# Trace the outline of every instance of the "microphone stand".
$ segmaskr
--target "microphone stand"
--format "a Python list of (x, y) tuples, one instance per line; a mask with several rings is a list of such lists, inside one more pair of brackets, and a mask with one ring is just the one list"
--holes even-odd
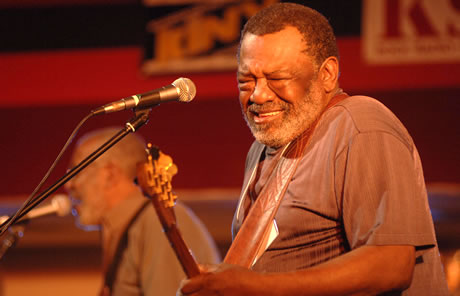
[[(116, 134), (73, 168), (70, 170), (55, 183), (35, 198), (24, 210), (20, 215), (18, 215), (11, 225), (12, 225), (26, 214), (32, 209), (44, 200), (77, 174), (114, 145), (130, 133), (136, 132), (139, 128), (147, 123), (151, 109), (141, 109), (139, 110), (134, 110), (135, 116), (125, 123), (125, 127)], [(3, 223), (2, 226), (6, 224), (8, 220)]]

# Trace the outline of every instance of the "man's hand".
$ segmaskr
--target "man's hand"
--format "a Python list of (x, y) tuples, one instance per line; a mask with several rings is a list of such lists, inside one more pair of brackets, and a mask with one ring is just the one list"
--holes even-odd
[(223, 264), (211, 266), (201, 266), (202, 270), (201, 274), (195, 277), (183, 281), (178, 296), (217, 296), (234, 296), (251, 295), (251, 286), (254, 285), (258, 277), (258, 274), (249, 270), (238, 266), (222, 263)]
[(223, 264), (202, 268), (203, 272), (198, 276), (183, 282), (180, 296), (223, 296), (270, 295), (282, 296), (301, 295), (375, 295), (391, 291), (402, 291), (410, 286), (415, 263), (415, 250), (414, 246), (364, 246), (353, 250), (324, 263), (303, 270), (275, 273), (258, 273), (235, 265)]

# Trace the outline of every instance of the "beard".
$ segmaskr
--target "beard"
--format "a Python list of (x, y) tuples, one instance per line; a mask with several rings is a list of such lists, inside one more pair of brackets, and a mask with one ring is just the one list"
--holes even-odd
[[(261, 143), (273, 148), (278, 148), (287, 144), (301, 135), (304, 131), (308, 130), (319, 116), (323, 108), (321, 97), (314, 95), (310, 88), (307, 94), (302, 98), (291, 103), (278, 99), (274, 101), (267, 102), (261, 105), (251, 104), (243, 113), (244, 117), (255, 139)], [(253, 112), (259, 113), (270, 110), (283, 110), (280, 117), (267, 123), (255, 123)]]
[(84, 201), (80, 202), (77, 206), (78, 218), (78, 223), (84, 226), (91, 226), (100, 225), (102, 222), (102, 216), (106, 213), (107, 207), (105, 200), (102, 198), (94, 198), (90, 201)]

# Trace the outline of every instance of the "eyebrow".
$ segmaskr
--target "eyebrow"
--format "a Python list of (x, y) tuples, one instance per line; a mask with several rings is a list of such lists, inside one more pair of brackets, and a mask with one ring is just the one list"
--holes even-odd
[(283, 70), (276, 70), (269, 72), (265, 72), (266, 75), (283, 74), (289, 74), (290, 72), (290, 71), (286, 69), (281, 69)]
[[(269, 72), (264, 72), (264, 75), (270, 76), (268, 75), (283, 74), (290, 74), (291, 72), (287, 69), (284, 69), (280, 70), (276, 70)], [(244, 69), (239, 70), (241, 69), (237, 70), (237, 75), (246, 76), (252, 75), (251, 74), (251, 72), (245, 69), (243, 70)]]
[(251, 75), (250, 71), (244, 70), (237, 70), (237, 77), (242, 76), (247, 76)]

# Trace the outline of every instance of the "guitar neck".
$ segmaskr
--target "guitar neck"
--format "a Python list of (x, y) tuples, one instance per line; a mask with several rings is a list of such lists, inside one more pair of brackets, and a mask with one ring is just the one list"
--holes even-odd
[(199, 267), (195, 259), (186, 245), (181, 235), (179, 230), (176, 226), (175, 224), (165, 232), (174, 250), (179, 261), (180, 262), (185, 273), (188, 278), (191, 278), (200, 274)]
[(152, 198), (152, 202), (162, 225), (165, 233), (178, 259), (181, 264), (184, 271), (187, 277), (190, 278), (200, 274), (199, 266), (186, 244), (179, 230), (175, 221), (176, 219), (172, 208), (166, 208), (161, 205), (157, 198)]

